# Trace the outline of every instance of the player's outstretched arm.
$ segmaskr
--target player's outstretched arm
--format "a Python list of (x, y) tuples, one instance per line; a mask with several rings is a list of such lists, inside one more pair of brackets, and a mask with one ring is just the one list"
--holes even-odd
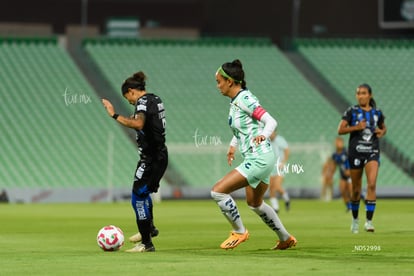
[(145, 123), (145, 117), (144, 113), (139, 113), (135, 115), (135, 116), (131, 118), (120, 115), (116, 113), (114, 108), (110, 101), (106, 99), (102, 99), (102, 102), (109, 116), (110, 116), (120, 123), (123, 126), (139, 130), (143, 128)]

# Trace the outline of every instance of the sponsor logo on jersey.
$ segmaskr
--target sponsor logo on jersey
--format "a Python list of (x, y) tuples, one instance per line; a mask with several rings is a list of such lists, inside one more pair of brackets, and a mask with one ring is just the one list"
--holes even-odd
[(356, 148), (357, 151), (360, 152), (371, 152), (372, 150), (372, 146), (358, 145)]
[(147, 111), (147, 109), (146, 105), (142, 104), (138, 104), (136, 109), (138, 110), (136, 111)]

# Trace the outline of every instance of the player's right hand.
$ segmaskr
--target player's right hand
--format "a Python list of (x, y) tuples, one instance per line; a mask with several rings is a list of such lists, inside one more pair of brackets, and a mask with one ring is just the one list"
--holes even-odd
[(360, 121), (359, 121), (357, 126), (359, 126), (359, 130), (364, 130), (366, 127), (366, 120), (364, 119)]
[(115, 112), (114, 108), (109, 100), (105, 99), (102, 99), (102, 103), (106, 110), (108, 114), (108, 115), (112, 117), (113, 116)]

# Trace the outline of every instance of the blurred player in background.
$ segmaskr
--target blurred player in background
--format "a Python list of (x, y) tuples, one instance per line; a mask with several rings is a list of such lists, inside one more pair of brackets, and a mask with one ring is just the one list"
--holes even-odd
[(136, 73), (122, 84), (122, 93), (124, 97), (130, 104), (135, 106), (134, 116), (130, 117), (125, 117), (116, 113), (111, 103), (105, 99), (102, 100), (104, 106), (110, 116), (122, 125), (136, 130), (136, 138), (140, 154), (140, 159), (136, 168), (132, 192), (131, 201), (136, 217), (136, 222), (138, 227), (139, 233), (131, 237), (129, 241), (136, 242), (142, 242), (126, 252), (151, 252), (156, 250), (152, 242), (152, 237), (158, 235), (158, 231), (153, 222), (153, 206), (150, 194), (158, 191), (159, 183), (168, 165), (168, 155), (167, 148), (165, 144), (165, 112), (163, 103), (159, 97), (153, 94), (147, 93), (145, 89), (146, 81), (146, 75), (141, 71)]
[(344, 145), (344, 140), (340, 137), (335, 138), (335, 150), (331, 156), (328, 159), (324, 165), (324, 177), (326, 177), (326, 181), (331, 187), (332, 192), (332, 186), (334, 174), (336, 170), (336, 167), (338, 167), (340, 176), (339, 183), (339, 189), (347, 211), (351, 211), (351, 202), (350, 200), (352, 187), (351, 184), (350, 172), (350, 168), (347, 151)]
[(277, 197), (280, 193), (285, 203), (286, 212), (290, 210), (290, 198), (288, 193), (282, 186), (285, 174), (287, 173), (285, 170), (285, 166), (287, 163), (290, 153), (288, 144), (285, 138), (277, 134), (277, 131), (274, 131), (270, 137), (272, 147), (276, 158), (276, 162), (273, 168), (270, 179), (269, 200), (273, 209), (278, 213), (279, 211), (279, 205)]
[(221, 94), (230, 98), (229, 125), (233, 132), (233, 137), (227, 155), (228, 164), (231, 165), (234, 160), (237, 145), (244, 159), (241, 164), (218, 181), (212, 188), (211, 195), (218, 205), (223, 214), (232, 226), (233, 230), (228, 238), (219, 246), (223, 249), (232, 249), (248, 239), (249, 233), (243, 223), (235, 201), (230, 194), (238, 189), (245, 188), (247, 204), (278, 236), (279, 240), (272, 249), (286, 249), (296, 245), (296, 239), (288, 233), (276, 213), (263, 199), (269, 184), (271, 172), (275, 163), (275, 156), (271, 147), (269, 138), (277, 125), (275, 119), (259, 104), (258, 100), (246, 87), (244, 71), (239, 60), (223, 64), (216, 72), (216, 82)]
[(325, 201), (331, 201), (333, 197), (333, 181), (335, 170), (334, 162), (333, 161), (330, 155), (326, 160), (323, 165), (321, 175), (322, 173), (322, 180), (321, 199)]
[(351, 226), (351, 230), (354, 234), (359, 232), (359, 224), (358, 215), (361, 195), (363, 170), (365, 170), (367, 181), (367, 191), (365, 203), (366, 207), (366, 222), (364, 226), (365, 230), (369, 232), (374, 232), (374, 228), (372, 220), (376, 205), (376, 184), (379, 167), (380, 157), (379, 138), (383, 137), (386, 133), (385, 117), (381, 110), (376, 107), (376, 103), (372, 95), (372, 88), (367, 84), (362, 84), (357, 87), (356, 93), (356, 97), (358, 104), (350, 107), (344, 112), (338, 128), (338, 134), (350, 134), (348, 150), (352, 185), (351, 205), (353, 218)]

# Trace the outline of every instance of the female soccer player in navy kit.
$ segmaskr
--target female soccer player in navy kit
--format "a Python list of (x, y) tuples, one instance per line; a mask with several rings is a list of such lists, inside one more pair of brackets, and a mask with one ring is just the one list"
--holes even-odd
[(165, 112), (163, 103), (159, 97), (153, 94), (147, 93), (145, 89), (146, 75), (141, 71), (136, 73), (122, 84), (122, 93), (125, 99), (131, 104), (135, 106), (134, 117), (126, 117), (116, 113), (111, 103), (105, 99), (101, 100), (109, 115), (122, 125), (136, 130), (136, 138), (140, 154), (140, 159), (137, 165), (133, 185), (131, 200), (132, 206), (135, 212), (139, 233), (133, 237), (131, 241), (136, 242), (142, 242), (126, 252), (150, 252), (155, 250), (151, 237), (159, 234), (153, 223), (153, 206), (150, 194), (158, 191), (160, 181), (168, 165), (168, 154), (165, 142)]
[(278, 236), (279, 240), (273, 249), (286, 249), (296, 245), (296, 239), (288, 233), (273, 208), (264, 202), (263, 198), (268, 186), (272, 170), (275, 163), (275, 157), (269, 139), (277, 124), (273, 117), (259, 104), (258, 100), (246, 87), (242, 65), (239, 60), (223, 64), (217, 71), (216, 76), (217, 86), (221, 94), (230, 98), (229, 125), (233, 132), (233, 137), (227, 155), (228, 164), (231, 165), (234, 157), (237, 145), (244, 159), (241, 164), (218, 181), (211, 190), (211, 196), (217, 203), (222, 212), (233, 228), (229, 237), (219, 246), (223, 249), (232, 249), (248, 239), (249, 233), (243, 223), (235, 202), (230, 193), (241, 188), (245, 188), (247, 204)]
[(334, 171), (338, 165), (339, 169), (340, 175), (339, 185), (339, 189), (343, 200), (346, 206), (346, 210), (348, 211), (352, 209), (350, 199), (352, 189), (351, 189), (350, 168), (347, 149), (344, 146), (344, 140), (340, 137), (335, 138), (335, 152), (332, 154), (331, 159), (333, 162)]
[(387, 129), (384, 121), (385, 117), (381, 110), (377, 108), (372, 95), (372, 88), (367, 84), (362, 84), (357, 87), (356, 93), (357, 105), (348, 108), (343, 115), (338, 128), (338, 134), (350, 134), (349, 141), (348, 152), (352, 185), (351, 205), (353, 218), (351, 226), (352, 233), (359, 233), (359, 224), (358, 215), (361, 195), (362, 177), (364, 168), (367, 179), (367, 192), (365, 200), (366, 206), (366, 222), (364, 226), (365, 230), (369, 232), (374, 232), (374, 228), (372, 220), (376, 205), (376, 184), (379, 166), (380, 157), (379, 138), (383, 137), (386, 133)]

